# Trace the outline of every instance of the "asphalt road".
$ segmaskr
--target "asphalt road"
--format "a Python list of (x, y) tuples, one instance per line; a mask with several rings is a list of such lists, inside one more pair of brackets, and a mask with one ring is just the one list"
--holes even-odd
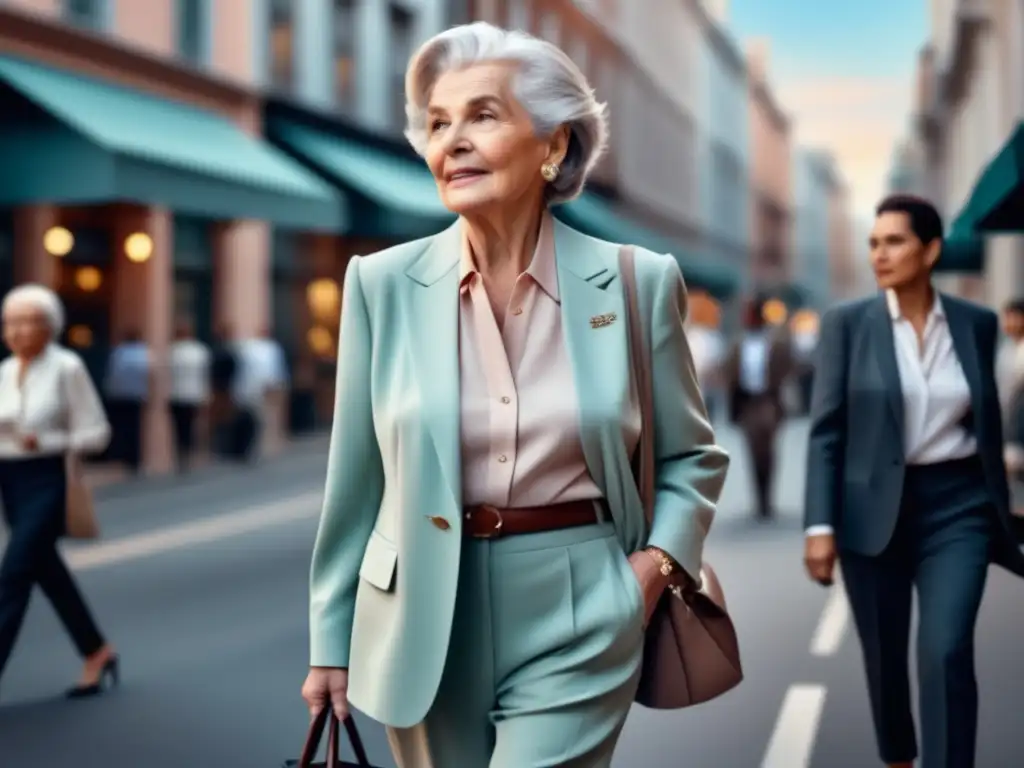
[[(322, 445), (312, 444), (285, 458), (239, 472), (215, 472), (180, 485), (164, 481), (103, 492), (102, 512), (106, 536), (99, 544), (69, 548), (69, 556), (104, 629), (122, 652), (122, 688), (94, 702), (64, 702), (59, 694), (78, 674), (78, 662), (46, 601), (37, 597), (4, 681), (0, 703), (0, 765), (4, 768), (135, 768), (276, 768), (299, 748), (308, 721), (298, 693), (306, 661), (306, 576), (325, 461)], [(741, 636), (747, 679), (739, 689), (711, 704), (686, 712), (633, 711), (621, 742), (615, 768), (664, 765), (691, 768), (857, 768), (876, 765), (858, 651), (845, 617), (844, 602), (805, 582), (801, 571), (798, 511), (804, 427), (797, 423), (785, 433), (778, 522), (760, 525), (750, 518), (745, 459), (733, 433), (723, 430), (721, 439), (734, 453), (734, 464), (707, 552), (724, 583)], [(978, 651), (983, 707), (978, 768), (1005, 768), (1024, 764), (1018, 689), (1024, 679), (1020, 648), (1024, 630), (1021, 587), (994, 570), (979, 627)], [(371, 758), (382, 768), (392, 766), (381, 728), (358, 718)]]

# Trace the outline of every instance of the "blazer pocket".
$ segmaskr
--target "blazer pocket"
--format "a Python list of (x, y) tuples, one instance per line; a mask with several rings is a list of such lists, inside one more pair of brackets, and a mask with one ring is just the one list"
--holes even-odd
[(398, 555), (396, 546), (374, 530), (371, 534), (366, 547), (359, 572), (361, 578), (379, 589), (388, 592), (393, 589)]

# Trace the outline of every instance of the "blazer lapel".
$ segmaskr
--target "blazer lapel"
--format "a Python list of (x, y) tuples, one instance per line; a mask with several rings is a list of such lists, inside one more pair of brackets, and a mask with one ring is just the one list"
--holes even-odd
[(601, 426), (609, 421), (600, 415), (612, 408), (619, 414), (627, 402), (629, 379), (628, 321), (619, 277), (618, 246), (586, 237), (556, 220), (554, 224), (557, 269), (562, 305), (563, 334), (573, 369), (578, 400), (583, 450), (588, 467), (599, 487), (605, 488), (604, 446), (609, 437), (621, 441), (621, 435), (611, 436), (602, 433)]
[(443, 473), (457, 505), (461, 507), (462, 491), (460, 440), (461, 419), (460, 402), (458, 266), (461, 253), (460, 225), (457, 223), (435, 236), (420, 258), (407, 268), (406, 273), (410, 280), (409, 311), (405, 315), (416, 371), (416, 379), (420, 392), (422, 417), (434, 443)]
[(960, 363), (970, 390), (975, 422), (979, 427), (984, 423), (982, 416), (982, 384), (979, 371), (980, 367), (977, 352), (978, 347), (974, 324), (969, 315), (963, 312), (961, 304), (939, 293), (955, 351)]
[(900, 436), (900, 443), (902, 447), (902, 436), (904, 432), (904, 413), (902, 387), (896, 356), (892, 319), (883, 292), (872, 306), (872, 315), (871, 320), (873, 343), (879, 368), (885, 385), (887, 400)]

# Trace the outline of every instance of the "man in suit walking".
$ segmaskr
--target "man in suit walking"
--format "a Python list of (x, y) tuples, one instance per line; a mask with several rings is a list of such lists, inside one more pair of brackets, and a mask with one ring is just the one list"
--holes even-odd
[(923, 764), (924, 768), (970, 768), (974, 767), (978, 702), (974, 665), (974, 630), (990, 560), (1024, 576), (1024, 559), (1011, 534), (1009, 495), (1003, 457), (1002, 425), (994, 369), (999, 324), (994, 312), (934, 290), (930, 271), (941, 256), (943, 224), (934, 206), (918, 197), (893, 196), (879, 204), (870, 243), (872, 264), (881, 294), (827, 311), (822, 321), (812, 398), (805, 499), (805, 561), (810, 576), (820, 584), (830, 585), (838, 556), (863, 653), (877, 741), (882, 761), (895, 768), (911, 768), (918, 752), (910, 698), (908, 658), (912, 592), (916, 586), (920, 616), (917, 648)]
[(753, 472), (758, 519), (769, 520), (774, 516), (771, 499), (776, 460), (776, 437), (784, 416), (782, 389), (792, 369), (792, 356), (789, 342), (782, 331), (768, 326), (764, 317), (765, 300), (759, 297), (748, 305), (745, 320), (745, 330), (730, 351), (725, 368), (732, 419), (744, 433)]

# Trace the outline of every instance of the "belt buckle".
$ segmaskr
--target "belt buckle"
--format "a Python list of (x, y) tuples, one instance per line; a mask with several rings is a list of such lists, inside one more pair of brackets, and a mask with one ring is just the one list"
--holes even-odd
[(474, 531), (471, 535), (472, 538), (481, 539), (493, 539), (501, 536), (504, 522), (503, 518), (499, 509), (490, 505), (480, 505), (475, 512), (470, 515), (477, 515), (484, 512), (494, 519), (493, 527), (489, 531), (483, 532), (478, 532)]

